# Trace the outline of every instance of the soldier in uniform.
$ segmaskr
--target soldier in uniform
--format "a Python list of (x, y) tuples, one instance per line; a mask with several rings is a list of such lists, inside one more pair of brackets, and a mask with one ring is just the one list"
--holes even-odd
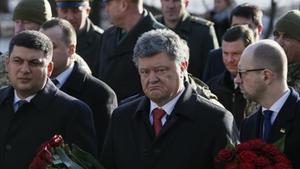
[(203, 74), (208, 52), (212, 49), (218, 48), (218, 44), (217, 39), (213, 25), (213, 23), (207, 20), (198, 17), (192, 16), (187, 12), (186, 7), (188, 6), (189, 0), (179, 0), (177, 1), (161, 0), (162, 12), (162, 16), (157, 17), (158, 21), (162, 23), (179, 35), (182, 39), (186, 40), (187, 43), (190, 49), (190, 54), (189, 67), (188, 71), (194, 76), (201, 79)]
[[(52, 18), (52, 14), (50, 5), (48, 1), (46, 0), (23, 0), (19, 2), (14, 10), (13, 15), (13, 20), (15, 24), (15, 34), (25, 30), (39, 30), (41, 25), (46, 21), (50, 20)], [(8, 53), (5, 53), (0, 56), (0, 87), (5, 86), (8, 84), (7, 72), (6, 73), (5, 66), (5, 62), (4, 64), (5, 59), (8, 55)], [(91, 73), (91, 71), (87, 64), (80, 56), (76, 56), (75, 60), (79, 63), (80, 67), (84, 69), (87, 73)]]
[(300, 11), (298, 10), (293, 10), (286, 13), (282, 16), (280, 17), (275, 26), (274, 35), (274, 40), (278, 42), (283, 48), (284, 49), (288, 59), (288, 74), (287, 81), (289, 86), (293, 87), (296, 91), (300, 92)]
[(0, 88), (2, 88), (4, 86), (8, 85), (8, 81), (7, 74), (5, 66), (5, 61), (6, 55), (2, 54), (0, 56)]
[(102, 29), (92, 23), (92, 22), (88, 17), (91, 11), (90, 3), (89, 0), (56, 0), (56, 2), (58, 17), (68, 20), (72, 24), (76, 31), (77, 35), (77, 45), (76, 50), (79, 55), (83, 57), (83, 58), (87, 63), (91, 69), (94, 76), (96, 75), (97, 65), (98, 60), (100, 57), (100, 53), (99, 49), (101, 45), (101, 39), (103, 31)]
[(110, 18), (110, 22), (115, 25), (105, 31), (102, 39), (100, 67), (99, 68), (99, 78), (108, 84), (116, 93), (119, 101), (131, 96), (143, 92), (139, 80), (139, 76), (136, 68), (132, 60), (133, 50), (135, 44), (139, 36), (147, 31), (158, 28), (164, 28), (163, 25), (156, 21), (152, 14), (143, 8), (143, 0), (119, 0), (117, 1), (111, 0), (104, 1), (106, 10)]

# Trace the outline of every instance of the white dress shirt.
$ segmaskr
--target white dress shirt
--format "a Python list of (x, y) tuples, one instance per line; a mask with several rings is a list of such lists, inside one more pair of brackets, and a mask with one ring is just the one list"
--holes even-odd
[(279, 112), (286, 101), (291, 92), (289, 88), (287, 91), (285, 91), (283, 95), (272, 105), (269, 109), (262, 107), (262, 112), (266, 110), (270, 110), (274, 112), (273, 113), (271, 119), (271, 123), (273, 124)]
[(158, 105), (152, 101), (150, 101), (150, 111), (149, 116), (150, 122), (153, 126), (153, 118), (152, 111), (156, 108), (158, 107), (164, 110), (166, 113), (162, 118), (161, 120), (162, 124), (163, 125), (164, 125), (167, 119), (167, 117), (171, 115), (171, 113), (173, 110), (175, 106), (175, 105), (180, 97), (183, 93), (185, 89), (184, 87), (183, 90), (175, 97), (167, 103), (164, 106), (160, 107)]

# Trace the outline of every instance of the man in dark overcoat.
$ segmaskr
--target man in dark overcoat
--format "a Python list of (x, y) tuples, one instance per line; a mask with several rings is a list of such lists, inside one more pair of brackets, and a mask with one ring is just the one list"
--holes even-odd
[(139, 98), (125, 103), (118, 107), (113, 113), (104, 146), (101, 161), (105, 168), (110, 169), (148, 169), (152, 168), (159, 169), (180, 169), (184, 168), (193, 169), (202, 169), (215, 168), (214, 158), (218, 151), (226, 146), (227, 142), (237, 143), (237, 131), (232, 114), (226, 110), (214, 104), (198, 94), (184, 79), (187, 73), (188, 61), (189, 52), (187, 46), (174, 31), (163, 29), (156, 29), (143, 34), (139, 39), (134, 49), (134, 61), (137, 66), (145, 96)]
[(6, 64), (10, 85), (0, 90), (0, 168), (4, 169), (15, 169), (28, 168), (30, 163), (39, 147), (44, 142), (56, 134), (62, 135), (66, 143), (70, 144), (75, 143), (84, 150), (96, 155), (97, 146), (96, 145), (96, 136), (94, 126), (92, 113), (89, 107), (83, 102), (60, 91), (48, 78), (53, 70), (52, 55), (53, 46), (49, 38), (45, 35), (36, 31), (23, 31), (15, 36), (11, 41), (9, 47), (9, 56), (6, 60)]

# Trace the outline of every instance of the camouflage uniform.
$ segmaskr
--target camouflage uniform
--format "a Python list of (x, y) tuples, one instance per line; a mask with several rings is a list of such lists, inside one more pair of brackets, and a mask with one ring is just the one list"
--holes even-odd
[(7, 57), (8, 53), (5, 53), (1, 55), (0, 58), (0, 88), (1, 88), (9, 84), (8, 78), (7, 76), (7, 72), (5, 66), (5, 58)]
[(288, 65), (288, 72), (287, 81), (288, 85), (292, 87), (298, 92), (300, 92), (300, 63), (292, 63)]

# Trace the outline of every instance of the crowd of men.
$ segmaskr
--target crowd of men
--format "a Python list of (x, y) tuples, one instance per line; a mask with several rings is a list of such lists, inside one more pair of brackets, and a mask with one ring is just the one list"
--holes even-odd
[(294, 168), (300, 168), (300, 159), (297, 153), (300, 151), (300, 137), (297, 133), (300, 129), (300, 40), (300, 10), (290, 10), (279, 18), (274, 27), (273, 39), (261, 40), (260, 36), (263, 30), (262, 20), (263, 12), (257, 6), (249, 4), (241, 4), (232, 9), (229, 19), (230, 26), (219, 40), (219, 46), (213, 22), (192, 15), (186, 10), (190, 0), (161, 0), (161, 16), (155, 16), (143, 7), (143, 0), (101, 0), (113, 26), (103, 31), (89, 19), (91, 8), (89, 0), (55, 0), (55, 6), (58, 18), (52, 17), (51, 7), (48, 0), (21, 0), (14, 10), (15, 36), (11, 39), (8, 51), (1, 51), (0, 66), (0, 168), (22, 169), (28, 167), (40, 145), (55, 134), (62, 134), (66, 143), (74, 143), (84, 150), (93, 154), (106, 169), (163, 169), (170, 168), (174, 169), (225, 168), (222, 164), (215, 163), (214, 159), (218, 152), (229, 143), (237, 144), (249, 140), (259, 138), (271, 144), (285, 137), (284, 153), (291, 161)]

